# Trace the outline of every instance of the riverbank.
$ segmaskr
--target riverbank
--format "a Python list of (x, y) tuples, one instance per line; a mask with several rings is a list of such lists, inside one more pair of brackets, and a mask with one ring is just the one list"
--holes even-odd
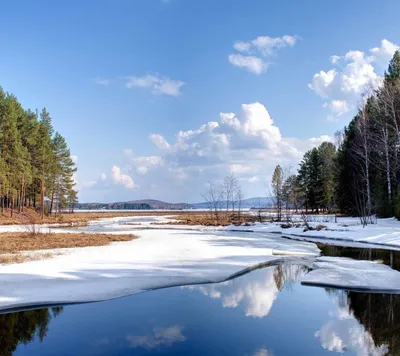
[(29, 261), (35, 261), (53, 257), (62, 254), (66, 249), (99, 246), (104, 246), (114, 242), (131, 241), (137, 237), (132, 234), (125, 234), (121, 235), (111, 234), (98, 234), (76, 233), (39, 233), (17, 232), (0, 233), (0, 264), (17, 263), (21, 263)]

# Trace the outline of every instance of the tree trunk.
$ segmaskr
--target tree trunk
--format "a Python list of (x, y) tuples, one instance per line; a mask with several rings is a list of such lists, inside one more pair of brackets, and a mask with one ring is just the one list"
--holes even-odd
[(391, 182), (391, 173), (389, 155), (389, 145), (388, 138), (389, 140), (387, 126), (387, 124), (383, 130), (384, 144), (385, 149), (386, 167), (387, 186), (388, 196), (388, 201), (391, 206), (392, 201)]
[(40, 212), (41, 219), (44, 219), (44, 182), (42, 179), (41, 184), (41, 203), (40, 201), (41, 206), (40, 208), (41, 210), (41, 214)]
[(49, 211), (50, 215), (52, 214), (54, 199), (54, 192), (53, 190), (51, 197), (50, 209)]
[(14, 193), (12, 193), (11, 198), (11, 217), (13, 217), (14, 207)]

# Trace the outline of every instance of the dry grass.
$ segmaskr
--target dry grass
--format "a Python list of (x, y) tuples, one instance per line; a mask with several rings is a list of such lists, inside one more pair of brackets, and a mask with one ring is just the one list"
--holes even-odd
[(43, 253), (27, 254), (26, 251), (48, 250), (57, 249), (83, 247), (108, 245), (112, 242), (116, 242), (129, 241), (137, 237), (133, 235), (94, 234), (78, 233), (38, 233), (34, 234), (28, 233), (13, 232), (11, 233), (4, 233), (0, 234), (0, 263), (19, 263), (27, 261), (44, 259), (54, 256), (54, 253)]
[(221, 226), (246, 224), (254, 222), (259, 221), (258, 217), (250, 215), (243, 213), (239, 216), (236, 214), (220, 212), (218, 218), (213, 214), (209, 212), (201, 213), (198, 212), (186, 214), (184, 213), (177, 215), (174, 214), (171, 218), (177, 221), (172, 221), (159, 223), (155, 222), (151, 224), (160, 225), (191, 225), (214, 226)]
[(21, 263), (30, 261), (34, 261), (46, 259), (51, 258), (57, 255), (60, 255), (60, 253), (39, 253), (33, 254), (15, 253), (11, 253), (13, 254), (8, 254), (0, 255), (0, 264)]
[(10, 211), (6, 210), (1, 214), (0, 212), (0, 225), (10, 225), (42, 224), (59, 223), (67, 225), (77, 225), (81, 226), (84, 225), (90, 221), (100, 219), (118, 217), (141, 216), (152, 216), (175, 215), (187, 215), (198, 214), (198, 212), (174, 211), (155, 211), (119, 212), (106, 211), (102, 212), (76, 212), (72, 214), (59, 214), (56, 216), (46, 216), (42, 220), (39, 215), (34, 209), (24, 209), (24, 212), (19, 213), (15, 210), (12, 219), (10, 216)]
[(14, 253), (22, 251), (47, 250), (50, 249), (69, 248), (95, 246), (103, 246), (112, 242), (129, 241), (137, 237), (133, 235), (96, 234), (78, 233), (41, 233), (35, 234), (15, 232), (5, 233), (0, 234), (0, 254), (10, 253)]

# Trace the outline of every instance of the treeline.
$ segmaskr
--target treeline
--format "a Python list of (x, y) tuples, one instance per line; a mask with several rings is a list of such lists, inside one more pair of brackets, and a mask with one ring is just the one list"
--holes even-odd
[(362, 94), (358, 111), (347, 127), (335, 134), (335, 143), (325, 142), (318, 147), (312, 149), (305, 154), (300, 164), (297, 174), (291, 174), (280, 167), (276, 167), (272, 181), (273, 195), (275, 199), (275, 205), (281, 210), (286, 207), (314, 212), (337, 212), (359, 216), (363, 218), (363, 223), (369, 223), (374, 214), (383, 217), (396, 216), (400, 219), (400, 53), (396, 51), (384, 76), (383, 84), (377, 89)]
[(125, 202), (121, 202), (119, 203), (108, 203), (104, 204), (100, 203), (78, 203), (76, 207), (78, 208), (76, 209), (89, 210), (99, 210), (103, 209), (108, 210), (149, 210), (153, 208), (148, 204), (146, 203), (135, 203)]
[(44, 108), (40, 113), (29, 110), (25, 110), (14, 95), (7, 93), (0, 87), (0, 207), (2, 214), (5, 209), (10, 209), (11, 217), (16, 208), (20, 213), (27, 207), (31, 207), (40, 211), (41, 216), (66, 209), (72, 210), (77, 201), (77, 192), (74, 188), (75, 184), (73, 175), (77, 171), (64, 137), (54, 131), (49, 113)]

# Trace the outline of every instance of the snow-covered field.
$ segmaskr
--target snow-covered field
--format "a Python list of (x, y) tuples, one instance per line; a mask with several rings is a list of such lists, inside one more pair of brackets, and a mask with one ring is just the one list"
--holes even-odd
[[(301, 264), (308, 264), (313, 261), (305, 257), (300, 260), (291, 255), (304, 256), (314, 256), (319, 254), (319, 250), (314, 244), (305, 242), (294, 242), (277, 237), (263, 238), (241, 233), (206, 233), (198, 231), (162, 230), (142, 230), (137, 240), (115, 243), (109, 246), (68, 249), (65, 254), (46, 260), (0, 266), (0, 309), (22, 307), (33, 305), (90, 301), (101, 300), (130, 294), (146, 290), (174, 285), (190, 284), (221, 281), (243, 270), (261, 263), (282, 263), (282, 258)], [(284, 257), (285, 252), (290, 256)]]
[(310, 222), (309, 225), (314, 228), (319, 225), (323, 225), (327, 227), (319, 231), (315, 230), (304, 231), (304, 226), (298, 227), (293, 227), (285, 229), (281, 228), (280, 223), (255, 223), (250, 226), (229, 226), (226, 230), (233, 231), (250, 231), (268, 233), (281, 233), (287, 236), (296, 237), (311, 238), (320, 240), (327, 239), (351, 242), (365, 243), (384, 246), (389, 248), (394, 247), (400, 248), (400, 221), (393, 218), (383, 219), (378, 219), (377, 224), (362, 226), (358, 218), (338, 218), (337, 223), (327, 222)]
[[(31, 306), (103, 300), (162, 287), (222, 281), (258, 265), (294, 264), (307, 266), (314, 269), (302, 280), (307, 284), (356, 289), (368, 289), (400, 293), (400, 273), (378, 263), (334, 258), (319, 257), (320, 252), (315, 243), (285, 239), (280, 235), (267, 232), (281, 232), (309, 237), (315, 236), (375, 243), (389, 243), (399, 247), (400, 223), (393, 220), (378, 220), (378, 225), (369, 226), (365, 229), (349, 221), (327, 226), (333, 231), (324, 230), (303, 232), (300, 228), (281, 229), (278, 224), (255, 224), (251, 226), (231, 226), (227, 228), (213, 228), (166, 225), (152, 225), (152, 222), (164, 222), (168, 218), (163, 216), (102, 219), (91, 223), (87, 227), (60, 229), (53, 229), (54, 232), (125, 233), (135, 233), (140, 238), (127, 242), (118, 242), (107, 246), (65, 249), (52, 259), (0, 266), (0, 310)], [(23, 226), (4, 226), (0, 231), (25, 231)], [(241, 229), (255, 231), (228, 231)]]

